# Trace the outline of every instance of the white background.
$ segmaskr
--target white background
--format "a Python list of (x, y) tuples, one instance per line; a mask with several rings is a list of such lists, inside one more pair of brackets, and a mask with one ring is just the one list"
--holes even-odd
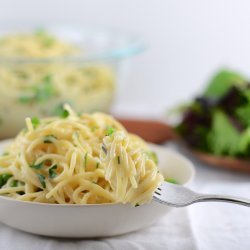
[(125, 0), (121, 1), (115, 0), (91, 0), (87, 1), (81, 0), (45, 0), (41, 1), (27, 0), (0, 0), (0, 21), (17, 20), (31, 20), (37, 23), (72, 23), (117, 28), (138, 33), (143, 37), (149, 46), (148, 50), (143, 54), (135, 58), (130, 76), (128, 80), (123, 94), (116, 104), (116, 110), (123, 112), (157, 114), (162, 112), (172, 105), (182, 100), (186, 100), (200, 90), (211, 73), (220, 67), (228, 67), (237, 69), (245, 74), (249, 74), (250, 46), (250, 2), (241, 0), (211, 0), (207, 1), (197, 0), (182, 1), (172, 0)]

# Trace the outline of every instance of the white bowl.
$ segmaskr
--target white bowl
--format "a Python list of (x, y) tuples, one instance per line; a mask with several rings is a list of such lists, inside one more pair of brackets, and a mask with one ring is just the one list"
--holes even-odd
[[(138, 230), (148, 226), (152, 224), (169, 212), (172, 208), (153, 201), (150, 204), (133, 207), (129, 204), (81, 205), (46, 204), (29, 202), (18, 201), (14, 199), (0, 196), (0, 222), (20, 230), (35, 234), (47, 236), (78, 238), (103, 237), (118, 235)], [(150, 146), (158, 155), (160, 168), (165, 177), (176, 179), (180, 184), (186, 185), (194, 178), (194, 168), (192, 164), (189, 160), (177, 153), (171, 151), (163, 147), (150, 144)], [(3, 149), (4, 143), (0, 143), (0, 153)]]

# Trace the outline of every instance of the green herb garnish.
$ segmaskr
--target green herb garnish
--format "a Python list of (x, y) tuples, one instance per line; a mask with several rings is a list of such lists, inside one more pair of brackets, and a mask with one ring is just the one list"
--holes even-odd
[(38, 127), (40, 123), (40, 122), (39, 118), (35, 117), (33, 117), (31, 118), (31, 122), (32, 124), (34, 129)]
[(111, 136), (115, 131), (116, 130), (112, 127), (110, 127), (107, 129), (106, 136)]
[(177, 180), (173, 178), (165, 178), (165, 182), (168, 182), (174, 184), (178, 184)]
[(98, 161), (96, 164), (96, 169), (98, 169), (100, 164)]
[(12, 182), (10, 184), (11, 187), (18, 187), (18, 180), (12, 180)]
[(52, 76), (50, 75), (48, 75), (43, 78), (41, 83), (37, 84), (30, 89), (23, 95), (19, 97), (19, 101), (22, 103), (32, 103), (37, 101), (38, 102), (45, 102), (47, 101), (55, 95), (55, 91), (54, 87), (52, 83)]
[(70, 115), (69, 114), (68, 110), (64, 109), (63, 110), (61, 113), (60, 117), (62, 118), (66, 118)]
[(138, 203), (136, 203), (135, 206), (136, 207), (140, 206), (140, 204)]
[(69, 116), (69, 112), (65, 109), (64, 108), (64, 104), (59, 104), (54, 110), (52, 113), (54, 115), (58, 116), (62, 118), (67, 118)]
[(18, 100), (19, 100), (19, 102), (24, 104), (33, 102), (35, 100), (35, 96), (31, 94), (27, 94), (20, 96)]
[(34, 164), (30, 165), (31, 168), (39, 170), (40, 169), (44, 166), (44, 162), (42, 162), (38, 164)]
[(41, 174), (37, 173), (37, 178), (38, 176), (39, 181), (44, 189), (45, 188), (46, 188), (45, 178), (46, 177)]
[(120, 158), (120, 156), (117, 156), (117, 161), (119, 165), (121, 163)]
[(57, 169), (57, 165), (53, 165), (50, 169), (49, 167), (49, 175), (51, 179), (52, 177), (52, 179), (56, 177), (57, 175), (56, 171), (55, 170)]
[(1, 175), (0, 176), (0, 187), (1, 189), (3, 185), (4, 186), (7, 182), (13, 175), (11, 174), (5, 173)]
[(40, 102), (44, 102), (48, 100), (49, 99), (54, 96), (55, 92), (55, 90), (52, 83), (52, 76), (50, 75), (48, 75), (43, 78), (43, 84), (39, 85), (37, 85), (35, 89), (36, 95), (36, 99)]

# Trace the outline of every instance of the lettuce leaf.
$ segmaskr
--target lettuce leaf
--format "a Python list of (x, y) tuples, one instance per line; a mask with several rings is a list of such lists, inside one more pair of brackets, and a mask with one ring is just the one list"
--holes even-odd
[(213, 114), (212, 128), (208, 135), (208, 142), (211, 152), (217, 155), (227, 155), (234, 156), (238, 154), (239, 152), (239, 147), (241, 136), (240, 132), (234, 127), (229, 119), (226, 114), (219, 110), (216, 110)]
[(229, 89), (234, 85), (242, 85), (247, 82), (246, 78), (238, 73), (232, 71), (226, 70), (221, 70), (210, 80), (207, 87), (204, 92), (204, 96), (207, 97), (215, 98), (219, 98), (226, 94)]

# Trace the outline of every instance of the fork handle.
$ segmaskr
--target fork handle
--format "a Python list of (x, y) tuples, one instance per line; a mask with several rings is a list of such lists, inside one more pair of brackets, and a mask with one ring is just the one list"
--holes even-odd
[(199, 194), (194, 201), (195, 202), (205, 202), (209, 201), (220, 202), (227, 202), (236, 204), (250, 207), (250, 199), (247, 199), (238, 197), (223, 195), (207, 195)]

